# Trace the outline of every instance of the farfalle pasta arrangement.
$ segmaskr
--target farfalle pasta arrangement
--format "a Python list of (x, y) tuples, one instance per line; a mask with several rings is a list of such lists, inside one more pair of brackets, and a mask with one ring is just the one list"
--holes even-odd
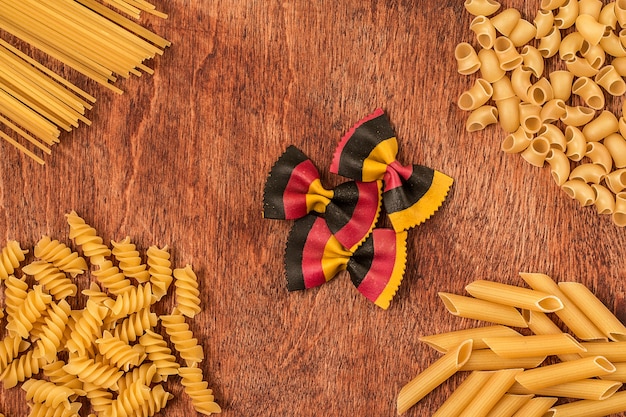
[[(172, 269), (168, 247), (151, 246), (146, 253), (147, 263), (143, 263), (141, 255), (129, 238), (111, 242), (111, 249), (90, 225), (73, 211), (66, 215), (71, 238), (78, 250), (44, 235), (33, 248), (34, 261), (24, 265), (28, 252), (16, 241), (9, 241), (0, 253), (0, 283), (4, 283), (4, 313), (7, 331), (0, 341), (0, 380), (6, 390), (21, 385), (30, 409), (29, 416), (78, 416), (83, 402), (90, 404), (92, 416), (152, 416), (164, 408), (173, 395), (166, 391), (166, 382), (174, 377), (181, 383), (188, 399), (198, 413), (209, 415), (222, 412), (199, 366), (204, 359), (204, 350), (190, 329), (187, 319), (193, 319), (201, 310), (197, 276), (190, 265)], [(67, 300), (79, 294), (75, 279), (90, 272), (95, 279), (81, 293), (87, 298), (82, 308), (72, 308)], [(174, 292), (175, 306), (170, 314), (160, 316), (150, 310), (169, 292)], [(164, 336), (156, 331), (158, 324), (164, 330)], [(175, 288), (169, 291), (172, 282)]]
[[(321, 184), (319, 171), (308, 157), (293, 145), (289, 147), (273, 166), (265, 184), (263, 216), (270, 219), (295, 220), (287, 241), (285, 253), (285, 265), (287, 288), (291, 291), (312, 288), (329, 281), (342, 271), (347, 270), (353, 283), (358, 291), (377, 306), (387, 310), (403, 279), (407, 256), (406, 249), (407, 231), (429, 219), (439, 208), (445, 199), (453, 180), (443, 173), (421, 165), (404, 166), (397, 160), (398, 144), (395, 132), (382, 109), (378, 109), (354, 125), (339, 142), (329, 172), (352, 179), (329, 190)], [(389, 217), (392, 228), (377, 226), (382, 211)]]
[(542, 0), (535, 16), (525, 19), (516, 8), (501, 9), (501, 4), (494, 0), (465, 0), (465, 8), (473, 17), (469, 26), (475, 37), (474, 42), (460, 42), (455, 49), (458, 73), (465, 75), (476, 74), (473, 86), (459, 96), (458, 107), (469, 112), (466, 124), (467, 131), (477, 131), (496, 123), (507, 133), (500, 147), (505, 153), (519, 153), (530, 164), (540, 167), (549, 165), (554, 180), (565, 193), (583, 206), (594, 206), (598, 213), (609, 215), (617, 226), (626, 227), (626, 122), (623, 104), (619, 112), (610, 111), (608, 104), (626, 93), (626, 31), (626, 2), (621, 0), (604, 3), (599, 0)]

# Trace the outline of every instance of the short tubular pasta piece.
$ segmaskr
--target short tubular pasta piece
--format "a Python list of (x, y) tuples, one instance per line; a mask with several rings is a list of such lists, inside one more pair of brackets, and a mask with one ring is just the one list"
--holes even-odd
[(626, 328), (604, 304), (584, 285), (576, 282), (559, 282), (559, 287), (578, 308), (611, 340), (616, 341), (626, 341)]
[(448, 311), (452, 314), (456, 316), (475, 319), (493, 323), (524, 328), (528, 326), (519, 312), (513, 307), (474, 298), (457, 295), (443, 292), (438, 292), (439, 295)]
[(564, 183), (561, 188), (569, 197), (575, 200), (583, 207), (588, 206), (594, 204), (595, 200), (595, 195), (593, 190), (589, 184), (582, 180), (578, 179), (569, 180)]
[[(582, 345), (586, 350), (583, 356), (602, 356), (613, 363), (622, 363), (626, 362), (626, 342), (622, 341), (608, 343), (602, 342), (583, 342)], [(606, 377), (610, 379), (610, 376)]]
[(587, 142), (582, 132), (579, 128), (572, 126), (567, 126), (564, 131), (566, 142), (566, 153), (567, 157), (573, 161), (580, 161), (584, 156), (586, 152), (586, 146)]
[(568, 178), (571, 170), (570, 165), (570, 161), (567, 157), (564, 152), (553, 148), (551, 148), (548, 153), (546, 157), (546, 161), (550, 166), (552, 176), (554, 180), (559, 186), (563, 185)]
[(565, 115), (565, 103), (563, 100), (554, 98), (545, 103), (541, 111), (540, 116), (541, 119), (544, 124), (557, 122), (559, 120)]
[(457, 70), (460, 74), (464, 75), (468, 75), (472, 74), (476, 72), (480, 69), (481, 64), (476, 51), (473, 46), (466, 42), (462, 42), (456, 45), (455, 52), (455, 58), (457, 62)]
[(610, 32), (610, 28), (599, 22), (592, 16), (588, 14), (580, 14), (575, 21), (576, 29), (590, 45), (598, 45), (603, 37), (607, 36)]
[(609, 32), (609, 34), (605, 37), (600, 40), (600, 45), (605, 52), (613, 57), (626, 57), (626, 49), (622, 43), (617, 35), (613, 32)]
[(532, 288), (536, 290), (552, 294), (558, 297), (565, 307), (555, 313), (574, 334), (577, 337), (585, 341), (598, 340), (607, 340), (603, 334), (580, 310), (561, 290), (555, 282), (547, 275), (539, 273), (520, 273), (520, 277)]
[(35, 285), (32, 290), (29, 290), (24, 301), (16, 312), (14, 319), (7, 325), (7, 329), (12, 334), (16, 334), (26, 339), (33, 327), (33, 325), (46, 309), (48, 305), (52, 300), (51, 296), (42, 292), (42, 287), (38, 285)]
[(501, 398), (496, 404), (489, 412), (485, 417), (511, 416), (531, 399), (534, 396), (530, 394), (524, 395), (520, 395), (516, 394), (506, 393)]
[(73, 277), (83, 273), (88, 267), (85, 259), (65, 245), (57, 240), (53, 240), (48, 236), (43, 236), (38, 242), (34, 249), (34, 253), (37, 258), (47, 261), (51, 263), (62, 271), (68, 273)]
[(530, 86), (527, 92), (527, 96), (532, 104), (543, 106), (547, 102), (553, 99), (554, 97), (551, 85), (546, 77), (542, 77), (535, 83)]
[(550, 416), (549, 411), (552, 406), (557, 402), (558, 398), (550, 397), (534, 397), (524, 404), (520, 408), (512, 417), (539, 417)]
[(25, 258), (25, 254), (29, 252), (21, 249), (19, 242), (13, 240), (9, 240), (4, 248), (0, 252), (0, 282), (6, 279), (13, 274), (15, 270)]
[(495, 28), (498, 32), (507, 37), (509, 36), (519, 21), (521, 17), (520, 11), (515, 8), (507, 8), (490, 19), (491, 23)]
[(470, 358), (461, 369), (463, 371), (495, 371), (503, 369), (522, 368), (526, 369), (538, 367), (546, 358), (545, 356), (516, 359), (508, 359), (500, 357), (496, 353), (489, 349), (481, 349), (479, 350), (474, 350)]
[(581, 400), (555, 406), (551, 409), (555, 417), (561, 416), (576, 417), (601, 417), (626, 411), (626, 392), (622, 391), (614, 394), (608, 398), (603, 400)]
[(515, 378), (523, 369), (508, 369), (495, 371), (488, 381), (477, 394), (458, 417), (469, 417), (485, 415), (493, 408), (515, 381)]
[(626, 227), (626, 192), (621, 192), (616, 195), (615, 211), (612, 214), (612, 218), (615, 224), (620, 227)]
[(615, 371), (614, 365), (605, 358), (601, 356), (583, 358), (576, 360), (548, 365), (533, 369), (526, 370), (515, 377), (517, 381), (524, 387), (533, 391), (537, 391), (552, 386), (610, 374)]
[(30, 350), (12, 361), (4, 370), (0, 375), (0, 379), (3, 383), (5, 390), (14, 387), (19, 383), (24, 381), (40, 371), (40, 368), (44, 363), (42, 359), (33, 358), (33, 351)]
[(192, 318), (201, 311), (197, 277), (189, 264), (182, 268), (178, 268), (173, 271), (173, 274), (175, 278), (176, 296), (176, 308), (186, 317)]
[(490, 20), (484, 16), (476, 16), (470, 24), (470, 29), (476, 34), (476, 39), (482, 48), (487, 49), (491, 49), (494, 45), (496, 38), (496, 31)]
[[(608, 398), (612, 395), (623, 385), (619, 382), (589, 378), (548, 387), (532, 392), (533, 394), (551, 397), (563, 397), (579, 399), (602, 400)], [(531, 392), (524, 388), (520, 383), (511, 387), (510, 392)]]
[(567, 0), (558, 8), (558, 12), (555, 16), (555, 24), (560, 30), (566, 29), (574, 25), (579, 13), (578, 2), (577, 0)]
[[(522, 314), (527, 322), (530, 330), (537, 335), (558, 335), (562, 333), (562, 331), (545, 313), (528, 310), (524, 310)], [(580, 359), (582, 355), (574, 354), (557, 354), (558, 358), (562, 361), (566, 361)]]
[(590, 184), (594, 192), (595, 198), (594, 204), (595, 204), (598, 214), (612, 214), (615, 210), (615, 198), (613, 193), (607, 188), (602, 185), (598, 184)]
[(541, 38), (540, 39), (537, 48), (541, 54), (545, 59), (552, 57), (557, 54), (559, 50), (559, 46), (561, 42), (561, 34), (555, 22), (555, 26), (552, 27), (548, 34)]
[(549, 33), (552, 28), (554, 24), (554, 14), (549, 11), (545, 9), (539, 9), (536, 14), (533, 22), (536, 28), (535, 38), (540, 39), (544, 37)]
[(77, 286), (67, 277), (65, 273), (48, 261), (40, 260), (30, 263), (22, 268), (23, 272), (34, 277), (36, 281), (44, 287), (49, 294), (53, 296), (55, 300), (60, 300), (70, 296), (76, 295), (77, 290)]
[(208, 386), (208, 382), (203, 380), (203, 377), (201, 369), (196, 367), (180, 367), (178, 373), (181, 377), (181, 383), (185, 388), (185, 392), (190, 398), (195, 410), (201, 414), (208, 415), (221, 412), (221, 408), (214, 400), (213, 392)]
[(464, 380), (452, 393), (432, 416), (433, 417), (458, 416), (467, 406), (480, 390), (484, 386), (485, 386), (493, 374), (493, 372), (487, 371), (473, 371)]
[(603, 88), (610, 94), (614, 96), (622, 96), (626, 91), (626, 83), (623, 79), (617, 72), (615, 68), (611, 65), (603, 66), (595, 77), (596, 83)]
[(502, 78), (506, 76), (506, 71), (501, 68), (499, 63), (498, 57), (493, 49), (481, 49), (477, 54), (480, 64), (480, 76), (488, 82), (493, 84), (498, 81)]
[(533, 103), (521, 102), (519, 108), (520, 120), (520, 124), (527, 132), (532, 133), (536, 133), (540, 130), (543, 123), (541, 116), (541, 112), (542, 108), (541, 106), (532, 104)]
[(588, 157), (593, 163), (602, 167), (605, 173), (611, 172), (613, 165), (613, 160), (610, 153), (606, 147), (602, 143), (598, 142), (588, 142), (586, 146), (586, 150), (585, 157)]
[(542, 0), (540, 4), (540, 8), (543, 10), (550, 11), (557, 9), (562, 6), (563, 6), (566, 1), (567, 0)]
[(473, 340), (473, 349), (484, 349), (489, 346), (482, 340), (487, 337), (520, 336), (522, 335), (509, 327), (499, 325), (487, 326), (431, 335), (419, 337), (419, 340), (427, 344), (443, 354), (458, 345), (465, 340)]
[(576, 77), (585, 78), (592, 77), (596, 75), (599, 71), (597, 61), (595, 67), (587, 58), (576, 56), (571, 59), (564, 61), (567, 70), (573, 73)]
[(127, 372), (132, 367), (138, 366), (142, 358), (144, 351), (143, 346), (139, 345), (135, 345), (131, 346), (113, 335), (109, 331), (104, 331), (102, 337), (94, 340), (100, 354), (104, 356), (108, 362)]
[(519, 53), (510, 39), (501, 35), (494, 40), (492, 45), (500, 64), (500, 68), (505, 71), (511, 71), (523, 64), (523, 57)]
[(474, 297), (484, 300), (520, 308), (545, 312), (554, 312), (563, 308), (563, 304), (556, 296), (538, 291), (507, 284), (484, 280), (477, 280), (465, 286), (465, 290)]
[(626, 1), (622, 0), (616, 0), (614, 4), (614, 10), (616, 17), (618, 24), (623, 27), (626, 26)]
[(509, 36), (509, 38), (515, 47), (521, 47), (525, 45), (530, 41), (534, 39), (537, 33), (537, 30), (534, 24), (524, 19), (520, 19), (515, 27)]
[(573, 59), (576, 55), (580, 53), (584, 42), (584, 37), (578, 32), (572, 32), (565, 36), (562, 40), (561, 44), (559, 46), (559, 56), (561, 60), (565, 61)]
[(603, 167), (597, 164), (589, 163), (582, 163), (574, 168), (571, 172), (569, 179), (574, 180), (581, 180), (587, 183), (594, 184), (598, 184), (601, 180), (604, 175), (605, 175), (605, 171)]
[(545, 65), (543, 57), (537, 48), (531, 45), (527, 45), (522, 48), (521, 55), (523, 58), (523, 62), (522, 67), (524, 70), (531, 71), (535, 77), (541, 77), (544, 71), (544, 67)]
[(170, 258), (167, 245), (162, 248), (158, 248), (157, 246), (150, 246), (147, 252), (147, 262), (149, 266), (150, 280), (154, 294), (159, 301), (166, 294), (173, 279)]
[(589, 107), (596, 110), (604, 109), (605, 103), (605, 99), (601, 89), (591, 78), (583, 76), (574, 81), (572, 87), (572, 92), (582, 98)]
[(548, 123), (544, 123), (540, 129), (537, 133), (538, 136), (542, 136), (546, 138), (549, 142), (551, 148), (563, 151), (567, 150), (566, 149), (566, 139), (564, 134), (559, 127), (553, 124)]
[(623, 191), (626, 187), (626, 169), (622, 168), (611, 172), (607, 174), (604, 178), (607, 185), (613, 193), (617, 194)]
[(574, 107), (566, 105), (565, 108), (565, 113), (561, 120), (564, 124), (568, 126), (572, 126), (576, 127), (584, 125), (588, 123), (593, 119), (595, 115), (595, 111), (590, 108), (582, 106), (574, 106)]
[(599, 0), (579, 0), (579, 15), (588, 15), (592, 17), (597, 21), (599, 21), (600, 16), (603, 6), (602, 2)]
[(397, 408), (398, 414), (402, 414), (433, 390), (444, 382), (457, 372), (470, 358), (472, 351), (472, 340), (463, 341), (457, 348), (451, 350), (429, 366), (408, 383), (402, 387), (397, 397)]
[(98, 269), (92, 271), (92, 273), (103, 287), (112, 293), (118, 295), (123, 293), (132, 289), (132, 284), (130, 280), (126, 279), (117, 266), (116, 266), (109, 260), (103, 260), (99, 265)]
[(513, 89), (510, 78), (508, 76), (504, 76), (492, 83), (493, 93), (491, 98), (496, 101), (500, 100), (509, 99), (517, 95)]
[(464, 5), (465, 9), (471, 14), (477, 16), (483, 15), (484, 16), (489, 16), (495, 13), (501, 7), (500, 3), (494, 0), (465, 0)]
[(146, 264), (142, 263), (141, 257), (136, 249), (136, 245), (131, 242), (128, 236), (120, 241), (111, 241), (111, 245), (113, 246), (112, 253), (118, 261), (119, 267), (124, 275), (129, 278), (133, 278), (140, 283), (143, 283), (148, 281), (150, 277)]
[(66, 216), (70, 229), (69, 237), (74, 240), (75, 243), (82, 248), (84, 255), (90, 258), (90, 262), (95, 265), (99, 265), (103, 262), (105, 258), (111, 255), (111, 251), (107, 246), (103, 244), (103, 239), (97, 235), (97, 233), (95, 229), (87, 224), (75, 211), (70, 211)]
[(78, 357), (71, 357), (68, 363), (62, 368), (68, 373), (76, 376), (85, 383), (93, 383), (105, 389), (116, 389), (118, 380), (122, 376), (123, 372), (112, 366), (97, 362), (93, 359), (86, 357), (76, 356)]
[(532, 72), (520, 66), (520, 67), (514, 69), (511, 74), (511, 84), (516, 95), (524, 102), (529, 102), (528, 91), (532, 84), (531, 80)]
[(626, 167), (626, 141), (622, 135), (618, 133), (613, 133), (604, 138), (603, 143), (609, 152), (613, 160), (615, 167), (619, 169)]
[(162, 381), (167, 380), (168, 376), (177, 374), (177, 371), (180, 366), (176, 361), (176, 357), (172, 354), (166, 342), (161, 335), (148, 329), (142, 337), (139, 340), (140, 345), (144, 347), (147, 357), (156, 367), (156, 371), (159, 376), (159, 380)]
[(473, 110), (485, 104), (491, 97), (493, 93), (493, 88), (491, 84), (480, 77), (470, 89), (461, 94), (458, 101), (459, 108), (468, 111)]
[(69, 397), (73, 395), (75, 391), (70, 388), (59, 386), (51, 382), (35, 379), (29, 379), (22, 384), (22, 388), (26, 393), (26, 399), (39, 403), (44, 403), (53, 408), (63, 405), (67, 409), (69, 409), (70, 405)]
[(590, 142), (596, 142), (603, 139), (609, 135), (618, 131), (618, 120), (612, 112), (605, 110), (601, 112), (601, 114), (586, 125), (582, 130), (584, 137)]
[(202, 346), (198, 344), (198, 340), (194, 336), (185, 320), (184, 316), (175, 309), (171, 315), (164, 315), (160, 316), (161, 323), (173, 344), (175, 349), (188, 366), (201, 362), (203, 359), (204, 355)]
[(487, 105), (484, 105), (476, 109), (471, 112), (466, 122), (466, 129), (468, 132), (472, 132), (484, 129), (489, 125), (497, 123), (498, 119), (498, 112), (496, 107)]
[(538, 136), (532, 139), (528, 147), (522, 152), (521, 151), (521, 156), (530, 164), (537, 167), (543, 167), (546, 159), (550, 150), (550, 144), (546, 138), (541, 136)]
[(566, 333), (559, 334), (520, 336), (502, 336), (488, 337), (484, 339), (484, 343), (499, 356), (510, 359), (514, 359), (528, 357), (535, 357), (566, 354), (579, 354), (584, 353), (586, 349), (570, 335)]
[(613, 362), (614, 366), (616, 367), (616, 371), (607, 376), (601, 377), (602, 379), (612, 381), (624, 383), (626, 383), (626, 362)]
[(150, 307), (155, 302), (155, 298), (151, 290), (151, 284), (148, 282), (137, 287), (133, 287), (129, 290), (117, 296), (115, 302), (105, 302), (105, 305), (111, 309), (111, 317), (117, 319), (127, 316), (131, 314)]
[(503, 152), (510, 153), (518, 153), (523, 151), (529, 146), (533, 136), (525, 130), (520, 126), (515, 132), (511, 133), (505, 137), (501, 144), (501, 148)]

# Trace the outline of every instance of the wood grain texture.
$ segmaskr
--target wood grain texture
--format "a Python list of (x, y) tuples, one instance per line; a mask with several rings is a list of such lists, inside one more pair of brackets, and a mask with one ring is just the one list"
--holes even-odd
[[(42, 168), (3, 142), (0, 146), (0, 241), (16, 239), (31, 248), (44, 233), (70, 244), (64, 214), (74, 209), (108, 241), (130, 236), (143, 253), (150, 245), (170, 245), (174, 267), (191, 263), (199, 276), (204, 310), (191, 324), (208, 357), (201, 365), (225, 416), (393, 416), (399, 389), (440, 355), (417, 340), (419, 336), (475, 326), (474, 322), (449, 316), (437, 296), (438, 291), (462, 293), (464, 286), (477, 278), (522, 285), (518, 271), (543, 272), (559, 280), (576, 280), (589, 286), (622, 320), (626, 320), (626, 232), (590, 208), (581, 208), (555, 185), (547, 168), (534, 168), (517, 156), (499, 151), (504, 132), (494, 125), (478, 133), (465, 132), (466, 113), (456, 107), (457, 98), (475, 79), (457, 74), (453, 52), (458, 41), (473, 41), (469, 16), (460, 0), (296, 1), (208, 1), (158, 0), (155, 5), (170, 16), (167, 20), (145, 17), (141, 22), (174, 44), (150, 64), (156, 73), (117, 82), (125, 92), (121, 97), (68, 71), (67, 76), (99, 99), (89, 115), (94, 124), (64, 135)], [(289, 144), (298, 146), (317, 164), (327, 185), (343, 181), (327, 171), (338, 139), (351, 125), (377, 107), (385, 108), (399, 136), (401, 162), (428, 165), (456, 179), (445, 204), (431, 220), (409, 232), (409, 257), (404, 281), (389, 310), (383, 311), (358, 294), (345, 273), (320, 288), (297, 293), (286, 292), (282, 254), (291, 223), (261, 218), (263, 186), (270, 167)], [(446, 399), (460, 379), (454, 378), (407, 412), (407, 416), (427, 416)], [(25, 416), (26, 408), (22, 390), (0, 391), (0, 410), (11, 416)], [(162, 415), (177, 417), (192, 415), (193, 409), (175, 379), (167, 387), (177, 396)], [(507, 0), (501, 3), (518, 8), (531, 21), (540, 1)], [(87, 287), (87, 278), (79, 279), (79, 287)]]

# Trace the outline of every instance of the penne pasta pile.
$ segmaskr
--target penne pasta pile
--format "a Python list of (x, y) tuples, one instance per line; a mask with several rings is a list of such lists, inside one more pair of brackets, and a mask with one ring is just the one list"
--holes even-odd
[(607, 105), (613, 98), (624, 97), (626, 89), (626, 1), (620, 0), (604, 3), (599, 0), (543, 0), (532, 21), (523, 18), (516, 8), (501, 9), (501, 4), (494, 0), (465, 0), (465, 8), (473, 17), (469, 28), (475, 35), (476, 48), (469, 42), (460, 42), (455, 49), (458, 73), (465, 75), (477, 74), (474, 85), (459, 96), (458, 107), (470, 112), (466, 124), (467, 131), (478, 131), (492, 124), (498, 124), (507, 134), (500, 147), (506, 153), (519, 153), (530, 164), (541, 167), (548, 163), (553, 178), (566, 194), (584, 206), (594, 206), (599, 214), (609, 214), (617, 226), (626, 227), (626, 104), (622, 105), (621, 112), (612, 112)]
[(402, 414), (455, 374), (461, 372), (466, 376), (455, 390), (432, 416), (439, 417), (512, 417), (599, 417), (626, 411), (626, 391), (619, 391), (626, 379), (626, 328), (604, 304), (584, 285), (574, 282), (556, 282), (548, 275), (537, 273), (520, 273), (529, 288), (481, 280), (475, 281), (466, 286), (467, 296), (441, 292), (439, 295), (448, 311), (455, 316), (479, 320), (491, 324), (485, 326), (420, 337), (421, 341), (442, 353), (441, 358), (431, 364), (400, 390), (397, 399), (397, 414)]

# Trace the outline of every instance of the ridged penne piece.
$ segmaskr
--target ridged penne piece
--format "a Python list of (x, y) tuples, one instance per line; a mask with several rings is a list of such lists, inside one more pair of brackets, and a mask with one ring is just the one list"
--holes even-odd
[(515, 307), (546, 312), (554, 312), (563, 308), (563, 305), (557, 296), (526, 288), (492, 281), (482, 280), (477, 280), (465, 286), (465, 290), (471, 295), (476, 298)]
[(558, 398), (550, 397), (535, 397), (530, 400), (519, 409), (512, 417), (547, 417), (552, 415), (548, 413), (550, 408), (557, 402)]
[(493, 374), (493, 371), (474, 371), (469, 374), (438, 409), (431, 417), (454, 417), (459, 415), (467, 406), (477, 394), (487, 383)]
[(470, 318), (496, 324), (508, 325), (508, 326), (525, 328), (527, 325), (520, 313), (513, 307), (474, 298), (442, 292), (438, 293), (448, 311), (452, 314), (461, 317)]
[(522, 395), (507, 393), (502, 396), (502, 397), (496, 404), (489, 412), (485, 417), (508, 417), (512, 416), (534, 396), (530, 394)]
[(500, 357), (496, 353), (489, 349), (482, 349), (478, 350), (474, 350), (471, 356), (461, 369), (463, 371), (495, 371), (503, 369), (516, 368), (520, 368), (529, 369), (538, 367), (546, 358), (545, 356), (514, 359), (509, 359)]
[(521, 334), (513, 329), (502, 325), (494, 325), (492, 326), (487, 326), (436, 334), (420, 337), (419, 340), (427, 344), (439, 352), (445, 353), (454, 348), (464, 341), (471, 339), (473, 342), (473, 350), (488, 348), (487, 344), (482, 339), (490, 337), (521, 336)]
[(549, 387), (557, 385), (610, 374), (616, 370), (613, 364), (603, 356), (594, 356), (592, 357), (587, 357), (576, 360), (548, 365), (532, 369), (528, 369), (517, 375), (516, 379), (523, 387), (533, 391), (537, 391)]
[(556, 417), (564, 416), (571, 417), (600, 417), (614, 414), (626, 411), (626, 391), (621, 391), (604, 400), (581, 400), (559, 405), (549, 409), (553, 412), (552, 416)]
[(497, 403), (514, 383), (517, 375), (521, 374), (524, 371), (518, 367), (513, 369), (504, 369), (494, 372), (488, 381), (467, 406), (458, 417), (472, 417), (486, 415)]
[(500, 357), (511, 359), (567, 354), (582, 354), (587, 350), (570, 335), (566, 333), (558, 334), (521, 336), (487, 337), (483, 339), (483, 342)]

